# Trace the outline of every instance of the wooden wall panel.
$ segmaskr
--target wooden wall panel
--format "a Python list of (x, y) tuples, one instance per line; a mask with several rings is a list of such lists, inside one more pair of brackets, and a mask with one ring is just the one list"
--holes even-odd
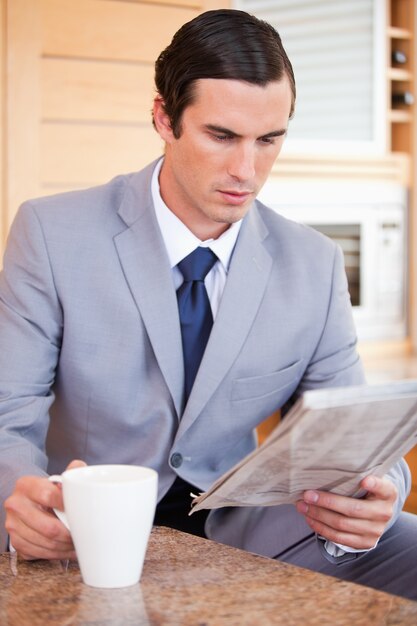
[(154, 91), (153, 74), (154, 70), (152, 65), (89, 61), (57, 58), (44, 58), (41, 63), (41, 81), (42, 115), (44, 120), (78, 120), (149, 123), (151, 118), (151, 110)]
[[(124, 2), (129, 1), (133, 3), (147, 4), (151, 4), (172, 5), (178, 7), (191, 7), (195, 8), (200, 9), (202, 4), (199, 0), (112, 0), (118, 2)], [(101, 0), (106, 1), (108, 0)]]
[(51, 192), (55, 189), (81, 187), (104, 182), (118, 174), (138, 170), (153, 159), (162, 154), (163, 147), (160, 138), (151, 126), (121, 126), (93, 124), (82, 125), (81, 124), (43, 124), (41, 134), (41, 184), (44, 190)]
[(103, 182), (120, 173), (137, 170), (162, 153), (163, 145), (151, 124), (151, 111), (154, 92), (153, 78), (155, 57), (171, 39), (173, 33), (183, 22), (197, 15), (198, 11), (176, 7), (112, 0), (40, 0), (42, 30), (40, 75), (41, 93), (40, 146), (41, 155), (40, 182), (42, 193), (91, 185)]
[(40, 164), (39, 141), (40, 97), (39, 69), (40, 49), (40, 18), (38, 0), (9, 0), (7, 4), (7, 90), (6, 105), (7, 127), (7, 199), (5, 211), (7, 225), (9, 225), (19, 204), (28, 197), (39, 195), (39, 168)]
[(45, 55), (132, 61), (145, 61), (153, 63), (161, 51), (170, 41), (175, 31), (185, 22), (196, 16), (200, 11), (180, 7), (143, 4), (110, 0), (41, 0), (41, 20), (43, 25), (42, 52)]

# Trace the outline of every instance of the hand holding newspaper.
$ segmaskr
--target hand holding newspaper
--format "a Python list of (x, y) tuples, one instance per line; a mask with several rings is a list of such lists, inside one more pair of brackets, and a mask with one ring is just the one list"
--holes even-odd
[(360, 495), (359, 484), (364, 477), (370, 474), (382, 476), (407, 452), (417, 443), (417, 379), (380, 385), (313, 390), (305, 392), (262, 445), (217, 480), (209, 490), (194, 499), (191, 514), (199, 510), (232, 506), (268, 506), (294, 502), (300, 499), (305, 490), (312, 489), (329, 491), (343, 495)]

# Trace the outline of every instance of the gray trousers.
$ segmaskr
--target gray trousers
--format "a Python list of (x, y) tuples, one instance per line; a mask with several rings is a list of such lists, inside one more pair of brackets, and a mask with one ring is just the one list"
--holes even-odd
[(276, 559), (341, 579), (361, 584), (417, 601), (417, 515), (402, 512), (392, 527), (383, 536), (375, 549), (350, 560), (340, 560), (336, 563), (328, 560), (323, 554), (323, 549), (313, 534), (303, 539), (298, 543), (277, 555)]

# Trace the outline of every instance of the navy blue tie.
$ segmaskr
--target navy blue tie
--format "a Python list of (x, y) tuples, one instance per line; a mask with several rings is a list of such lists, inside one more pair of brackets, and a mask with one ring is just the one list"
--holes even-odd
[(187, 401), (191, 390), (212, 328), (213, 320), (210, 304), (204, 282), (205, 277), (212, 268), (217, 260), (216, 255), (208, 248), (199, 247), (181, 261), (177, 266), (183, 275), (184, 281), (177, 291), (177, 295), (181, 328), (184, 363), (185, 381), (185, 401)]

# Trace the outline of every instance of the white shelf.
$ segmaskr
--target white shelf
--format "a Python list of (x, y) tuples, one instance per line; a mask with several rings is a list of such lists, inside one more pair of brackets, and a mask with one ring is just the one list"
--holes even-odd
[(387, 75), (390, 80), (395, 81), (412, 81), (413, 77), (412, 73), (408, 70), (401, 68), (394, 68), (390, 67), (387, 71)]
[(388, 27), (387, 32), (388, 37), (392, 39), (398, 39), (409, 40), (413, 38), (413, 36), (412, 31), (411, 31), (407, 29), (395, 27)]
[(390, 122), (393, 123), (406, 123), (411, 122), (413, 118), (412, 113), (406, 110), (402, 110), (398, 109), (399, 110), (390, 110), (388, 113), (388, 117)]

